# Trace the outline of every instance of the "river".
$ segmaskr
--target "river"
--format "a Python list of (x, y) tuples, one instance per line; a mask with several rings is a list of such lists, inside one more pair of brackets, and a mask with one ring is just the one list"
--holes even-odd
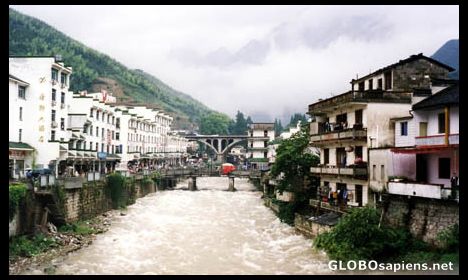
[(190, 192), (179, 188), (187, 188), (187, 182), (180, 182), (175, 190), (156, 192), (139, 199), (127, 209), (127, 215), (115, 217), (110, 230), (98, 236), (93, 244), (69, 255), (58, 266), (55, 274), (224, 274), (319, 274), (330, 273), (325, 253), (313, 251), (311, 241), (294, 232), (294, 228), (279, 221), (272, 211), (263, 205), (260, 192), (256, 192), (254, 186), (245, 179), (235, 179), (236, 192), (227, 192), (228, 177), (205, 177), (196, 179), (199, 191)]

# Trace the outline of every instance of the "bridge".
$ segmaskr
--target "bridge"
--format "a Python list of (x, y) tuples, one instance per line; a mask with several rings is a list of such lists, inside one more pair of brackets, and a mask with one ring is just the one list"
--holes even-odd
[(229, 173), (229, 175), (221, 175), (219, 171), (217, 171), (207, 168), (179, 168), (177, 169), (163, 169), (159, 171), (162, 177), (163, 183), (165, 186), (174, 187), (177, 181), (177, 178), (185, 177), (186, 178), (190, 178), (188, 185), (188, 189), (193, 191), (197, 190), (196, 183), (196, 177), (212, 177), (229, 176), (229, 184), (228, 191), (234, 191), (234, 180), (236, 177), (239, 178), (260, 179), (262, 174), (260, 170), (240, 170)]
[(194, 135), (192, 136), (186, 136), (184, 137), (190, 141), (196, 141), (204, 144), (210, 148), (220, 157), (224, 160), (224, 156), (226, 152), (236, 145), (242, 142), (247, 140), (248, 135)]

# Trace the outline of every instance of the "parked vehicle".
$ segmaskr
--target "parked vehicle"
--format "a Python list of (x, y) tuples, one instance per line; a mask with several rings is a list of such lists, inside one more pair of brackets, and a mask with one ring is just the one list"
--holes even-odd
[(234, 165), (230, 163), (224, 163), (223, 165), (222, 163), (221, 174), (224, 175), (228, 175), (228, 174), (236, 169)]

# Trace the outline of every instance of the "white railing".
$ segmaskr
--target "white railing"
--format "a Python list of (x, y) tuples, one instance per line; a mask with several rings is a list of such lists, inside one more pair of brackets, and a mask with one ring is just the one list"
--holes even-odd
[[(445, 135), (436, 135), (434, 136), (416, 137), (416, 145), (418, 146), (439, 145), (445, 145)], [(454, 144), (459, 144), (459, 134), (450, 134), (448, 140), (449, 140), (449, 144), (453, 145)]]
[(447, 193), (451, 193), (449, 192), (443, 191), (443, 185), (433, 184), (412, 183), (406, 182), (388, 182), (388, 193), (392, 194), (410, 196), (414, 196), (421, 197), (438, 199), (447, 198)]

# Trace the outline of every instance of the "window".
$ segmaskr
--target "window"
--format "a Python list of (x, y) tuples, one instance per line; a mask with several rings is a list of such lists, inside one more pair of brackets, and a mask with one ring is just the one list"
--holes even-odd
[(55, 141), (56, 131), (55, 130), (51, 130), (51, 141)]
[(381, 181), (385, 181), (385, 166), (383, 165), (381, 165)]
[(442, 179), (450, 179), (450, 177), (451, 163), (450, 158), (439, 158), (439, 178)]
[(23, 112), (23, 108), (21, 107), (19, 107), (19, 120), (22, 121), (23, 119), (22, 118)]
[(53, 123), (56, 119), (56, 111), (55, 110), (51, 110), (51, 120)]
[(356, 159), (359, 158), (363, 159), (363, 147), (361, 146), (356, 146), (355, 149), (355, 157)]
[(90, 111), (90, 117), (93, 117), (93, 108), (91, 108)]
[(439, 113), (438, 116), (438, 132), (441, 133), (445, 133), (446, 129), (445, 124), (445, 113), (443, 112), (444, 113)]
[(22, 142), (22, 129), (19, 129), (19, 133), (18, 142)]
[(112, 131), (112, 140), (116, 139), (115, 138), (114, 135), (115, 137), (114, 131)]
[(377, 80), (377, 89), (381, 89), (379, 90), (383, 89), (383, 82), (382, 78), (381, 78)]
[(266, 150), (264, 153), (264, 158), (267, 158), (268, 156), (268, 152)]
[(52, 89), (52, 101), (56, 101), (56, 90), (54, 89)]
[(102, 143), (101, 146), (101, 152), (104, 152), (104, 143)]
[(64, 85), (68, 84), (67, 83), (67, 75), (63, 73), (61, 73), (61, 83)]
[(385, 86), (385, 90), (391, 89), (392, 87), (392, 75), (391, 71), (387, 71), (389, 72), (384, 73)]
[(114, 125), (115, 121), (115, 117), (113, 115), (112, 117), (112, 125)]
[(65, 92), (61, 92), (61, 104), (64, 104), (65, 102)]
[(99, 120), (99, 111), (97, 111), (96, 114), (96, 119)]
[(52, 80), (57, 81), (58, 81), (58, 70), (53, 68), (52, 67), (51, 77), (52, 75)]
[(324, 164), (329, 164), (329, 149), (324, 149)]
[(264, 137), (268, 137), (268, 131), (266, 130), (264, 130)]
[(22, 99), (26, 99), (26, 94), (25, 96), (26, 89), (27, 88), (23, 86), (19, 86), (18, 89), (18, 97)]
[(116, 118), (116, 128), (120, 128), (120, 118)]
[(400, 135), (403, 136), (407, 136), (408, 134), (408, 122), (401, 122), (400, 125)]
[(372, 180), (376, 180), (376, 165), (373, 165), (372, 172)]
[(98, 151), (99, 145), (99, 143), (96, 143), (95, 146), (95, 151)]
[(90, 136), (93, 136), (93, 127), (91, 124), (89, 132)]
[(368, 80), (368, 90), (372, 90), (373, 88), (373, 79), (369, 79), (371, 80)]
[(105, 114), (103, 111), (102, 116), (102, 122), (104, 122), (105, 118)]
[(61, 118), (60, 122), (60, 126), (62, 131), (65, 130), (65, 119), (63, 118)]
[(362, 124), (363, 122), (363, 110), (361, 109), (355, 111), (355, 123), (358, 124)]
[(94, 142), (90, 141), (90, 147), (89, 145), (91, 151), (93, 148), (93, 143)]
[(267, 147), (268, 145), (268, 141), (264, 141), (264, 147)]
[(99, 127), (96, 127), (96, 135), (98, 138), (99, 134)]
[(110, 115), (107, 115), (107, 123), (110, 123)]
[(365, 86), (364, 81), (363, 81), (359, 83), (358, 86), (358, 91), (364, 91)]
[(101, 131), (102, 132), (101, 135), (103, 139), (105, 136), (105, 130), (103, 127)]

